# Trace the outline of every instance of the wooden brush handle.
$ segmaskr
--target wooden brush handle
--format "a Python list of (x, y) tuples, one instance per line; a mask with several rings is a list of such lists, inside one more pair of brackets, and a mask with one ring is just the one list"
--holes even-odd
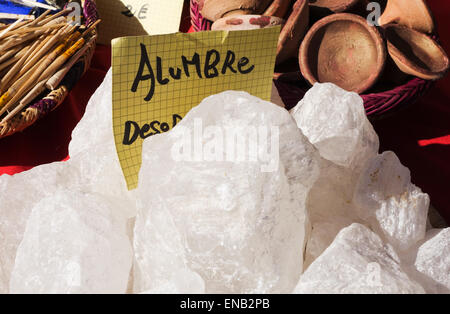
[(53, 62), (50, 67), (47, 68), (42, 74), (39, 78), (38, 81), (40, 81), (52, 75), (69, 59), (81, 48), (82, 48), (86, 41), (82, 38), (80, 38), (77, 42), (68, 49)]
[(284, 19), (292, 5), (293, 0), (274, 0), (264, 13), (263, 15), (268, 16), (273, 16), (283, 18)]

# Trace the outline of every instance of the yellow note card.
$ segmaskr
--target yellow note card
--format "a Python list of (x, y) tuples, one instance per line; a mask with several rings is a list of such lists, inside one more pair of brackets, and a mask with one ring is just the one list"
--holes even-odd
[(112, 39), (120, 37), (130, 36), (166, 34), (178, 32), (180, 25), (184, 1), (179, 0), (96, 0), (97, 8), (102, 19), (100, 27), (98, 42), (102, 44), (110, 44)]
[(113, 122), (116, 148), (124, 175), (129, 189), (137, 188), (139, 171), (141, 165), (142, 143), (145, 138), (171, 130), (190, 110), (208, 96), (229, 90), (241, 90), (266, 100), (270, 100), (277, 44), (280, 27), (275, 27), (257, 30), (225, 32), (203, 32), (188, 34), (181, 33), (166, 35), (120, 38), (113, 41), (112, 65), (113, 71)]

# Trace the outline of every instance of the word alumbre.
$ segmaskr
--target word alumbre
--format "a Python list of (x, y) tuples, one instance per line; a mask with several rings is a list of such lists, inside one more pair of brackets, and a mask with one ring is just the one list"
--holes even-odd
[[(186, 56), (181, 56), (182, 65), (183, 69), (171, 67), (167, 69), (168, 75), (164, 77), (163, 70), (163, 61), (161, 57), (156, 56), (156, 74), (149, 58), (146, 46), (141, 43), (141, 57), (139, 67), (134, 81), (131, 88), (132, 92), (136, 93), (141, 82), (150, 80), (151, 84), (147, 96), (143, 99), (147, 102), (151, 101), (155, 93), (156, 84), (163, 85), (169, 84), (171, 80), (181, 80), (183, 72), (187, 78), (191, 78), (190, 66), (194, 66), (196, 76), (200, 79), (212, 79), (218, 77), (220, 74), (225, 75), (229, 70), (233, 73), (248, 74), (254, 70), (255, 66), (250, 64), (249, 58), (245, 57), (240, 58), (236, 63), (236, 56), (235, 52), (228, 50), (221, 65), (222, 57), (220, 52), (214, 49), (208, 50), (203, 63), (199, 54), (195, 53), (189, 60)], [(143, 74), (146, 69), (149, 74)]]

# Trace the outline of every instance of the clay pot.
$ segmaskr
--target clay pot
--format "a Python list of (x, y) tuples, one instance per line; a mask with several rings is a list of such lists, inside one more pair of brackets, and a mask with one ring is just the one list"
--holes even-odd
[(297, 0), (294, 4), (290, 15), (287, 20), (285, 25), (282, 30), (280, 34), (277, 51), (277, 56), (276, 63), (279, 64), (293, 57), (297, 57), (300, 44), (306, 33), (308, 27), (309, 21), (309, 9), (308, 0)]
[(386, 60), (386, 51), (385, 44), (381, 35), (376, 27), (369, 26), (365, 19), (357, 15), (345, 13), (339, 13), (327, 17), (315, 23), (304, 39), (300, 49), (299, 59), (302, 75), (312, 84), (319, 82), (331, 82), (349, 91), (361, 93), (367, 90), (375, 84), (382, 73)]
[(198, 1), (202, 16), (207, 19), (214, 22), (223, 17), (228, 16), (236, 15), (253, 14), (262, 14), (264, 11), (270, 4), (273, 0), (205, 0), (196, 0)]
[(225, 17), (220, 19), (213, 23), (211, 30), (215, 31), (218, 30), (225, 30), (229, 31), (240, 30), (248, 30), (264, 28), (271, 27), (279, 25), (284, 25), (285, 21), (281, 18), (268, 16), (256, 15), (232, 15), (234, 16)]
[(272, 4), (270, 5), (264, 13), (265, 16), (274, 16), (282, 18), (284, 18), (287, 14), (293, 2), (293, 0), (273, 0)]
[(310, 6), (319, 8), (323, 9), (327, 9), (333, 12), (344, 12), (349, 10), (356, 6), (361, 0), (309, 0)]
[(434, 80), (442, 78), (449, 69), (449, 59), (442, 47), (427, 35), (404, 26), (393, 24), (385, 26), (385, 32), (388, 43), (388, 52), (401, 71), (408, 74), (413, 75), (426, 80)]
[(421, 32), (428, 33), (434, 32), (435, 26), (434, 20), (431, 11), (424, 0), (388, 0), (387, 5), (382, 15), (379, 20), (379, 24), (383, 26), (388, 24), (395, 23), (401, 25), (403, 25)]

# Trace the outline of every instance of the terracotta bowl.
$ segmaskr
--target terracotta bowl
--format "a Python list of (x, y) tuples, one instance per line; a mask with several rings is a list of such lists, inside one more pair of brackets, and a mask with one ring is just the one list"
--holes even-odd
[(344, 12), (352, 8), (362, 0), (309, 0), (310, 6), (315, 7), (328, 9), (334, 12)]
[(379, 20), (379, 24), (383, 26), (389, 24), (394, 23), (405, 26), (426, 33), (433, 33), (435, 29), (435, 24), (433, 15), (430, 9), (424, 0), (388, 0), (387, 5), (382, 15)]
[(339, 13), (327, 17), (315, 23), (304, 39), (300, 49), (299, 60), (302, 75), (312, 84), (319, 82), (331, 82), (347, 90), (362, 93), (374, 85), (382, 73), (386, 60), (386, 49), (384, 41), (377, 28), (369, 25), (365, 19), (357, 15), (345, 13)]
[(282, 28), (279, 39), (277, 50), (277, 56), (276, 63), (279, 64), (291, 58), (295, 58), (298, 54), (300, 44), (306, 33), (309, 23), (309, 9), (308, 0), (296, 0), (292, 7), (292, 11), (287, 19), (285, 26)]
[(287, 14), (292, 6), (294, 0), (273, 0), (271, 4), (269, 6), (264, 13), (264, 15), (271, 16), (277, 16), (275, 17), (285, 18)]
[(449, 68), (449, 59), (442, 47), (427, 35), (404, 26), (393, 24), (385, 25), (385, 33), (388, 44), (388, 50), (390, 55), (402, 72), (428, 80), (434, 80), (442, 78), (447, 72)]

